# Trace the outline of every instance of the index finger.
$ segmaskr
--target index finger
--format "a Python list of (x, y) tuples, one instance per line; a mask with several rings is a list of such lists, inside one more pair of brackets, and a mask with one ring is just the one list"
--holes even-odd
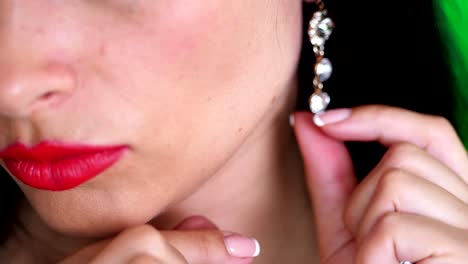
[[(454, 128), (446, 118), (418, 113), (399, 108), (379, 105), (370, 105), (358, 107), (352, 109), (343, 109), (331, 110), (316, 117), (321, 125), (324, 132), (329, 135), (335, 138), (346, 141), (378, 141), (387, 146), (397, 143), (405, 142), (413, 144), (422, 148), (453, 170), (468, 183), (468, 175), (464, 175), (468, 170), (468, 159), (466, 151)], [(332, 122), (340, 120), (339, 116), (346, 117), (345, 119), (338, 122)]]
[(322, 261), (328, 260), (348, 248), (352, 239), (351, 233), (346, 229), (344, 218), (344, 213), (351, 194), (356, 185), (356, 181), (351, 159), (345, 145), (341, 142), (327, 136), (314, 126), (311, 121), (312, 115), (309, 113), (297, 113), (294, 115), (295, 123), (294, 128), (303, 158), (306, 176), (306, 181), (314, 211), (320, 257)]
[(199, 264), (217, 263), (236, 264), (248, 264), (252, 262), (254, 258), (260, 254), (260, 245), (256, 239), (244, 237), (234, 233), (224, 232), (217, 230), (203, 230), (181, 231), (175, 230), (173, 231), (160, 231), (166, 240), (184, 256), (188, 263)]

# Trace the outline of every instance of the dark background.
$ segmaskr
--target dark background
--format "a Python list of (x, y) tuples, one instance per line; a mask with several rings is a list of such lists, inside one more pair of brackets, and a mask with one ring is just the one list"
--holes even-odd
[[(388, 1), (364, 0), (360, 1), (332, 0), (325, 0), (330, 16), (335, 20), (336, 28), (326, 47), (326, 55), (334, 65), (333, 77), (325, 83), (325, 89), (332, 97), (331, 108), (348, 107), (364, 104), (378, 103), (399, 106), (427, 113), (442, 115), (452, 119), (451, 112), (450, 80), (447, 67), (443, 59), (441, 45), (434, 19), (431, 0)], [(19, 190), (7, 174), (0, 168), (0, 244), (9, 233), (20, 195)], [(385, 150), (376, 143), (349, 143), (349, 147), (353, 157), (358, 175), (362, 177), (375, 165)], [(311, 92), (311, 76), (314, 59), (309, 43), (305, 41), (303, 54), (300, 65), (300, 108), (306, 109), (307, 99)], [(308, 21), (313, 10), (312, 6), (305, 8), (304, 30), (306, 35)]]
[[(334, 70), (331, 79), (324, 83), (324, 88), (332, 98), (330, 108), (349, 107), (365, 104), (383, 104), (397, 106), (421, 112), (445, 116), (452, 121), (452, 100), (450, 75), (434, 15), (433, 3), (429, 0), (395, 1), (378, 1), (372, 0), (350, 1), (324, 0), (329, 16), (335, 21), (335, 29), (325, 48), (326, 56), (333, 62)], [(385, 150), (378, 143), (347, 143), (355, 164), (358, 177), (362, 178), (378, 162)], [(312, 90), (311, 76), (314, 59), (310, 44), (304, 42), (303, 54), (300, 66), (300, 109), (307, 109), (307, 100)], [(308, 21), (315, 6), (305, 7), (304, 34), (307, 34)], [(305, 41), (309, 40), (304, 36)]]

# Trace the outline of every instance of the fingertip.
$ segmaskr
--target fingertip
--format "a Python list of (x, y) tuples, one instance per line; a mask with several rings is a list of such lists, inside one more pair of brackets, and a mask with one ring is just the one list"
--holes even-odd
[(219, 227), (206, 217), (198, 215), (194, 215), (187, 218), (181, 221), (177, 226), (172, 229), (174, 230), (219, 230)]
[(325, 126), (325, 122), (323, 121), (321, 117), (321, 113), (320, 113), (313, 115), (313, 120), (314, 124), (318, 127), (322, 127)]
[(257, 257), (259, 256), (261, 252), (261, 248), (260, 244), (258, 240), (253, 238), (253, 239), (255, 246), (255, 250), (253, 256), (253, 257)]
[(236, 234), (229, 234), (224, 236), (224, 241), (226, 249), (230, 256), (240, 258), (254, 258), (259, 256), (261, 251), (261, 247), (259, 241), (254, 238), (246, 237)]
[(343, 108), (339, 109), (334, 109), (319, 113), (315, 115), (314, 114), (313, 120), (315, 124), (319, 127), (321, 127), (342, 122), (350, 118), (352, 114), (352, 109), (348, 108)]
[(335, 155), (335, 150), (337, 146), (341, 147), (342, 143), (341, 141), (334, 139), (330, 137), (320, 128), (316, 124), (314, 120), (314, 115), (309, 112), (297, 112), (295, 115), (295, 132), (301, 152), (305, 162), (308, 163), (312, 162), (317, 159), (321, 160), (327, 157), (334, 158), (331, 156)]
[(313, 122), (313, 114), (309, 112), (296, 112), (293, 114), (294, 118), (294, 127), (293, 127), (297, 135), (300, 136), (302, 135), (304, 131), (308, 131), (312, 130), (315, 131), (319, 131)]

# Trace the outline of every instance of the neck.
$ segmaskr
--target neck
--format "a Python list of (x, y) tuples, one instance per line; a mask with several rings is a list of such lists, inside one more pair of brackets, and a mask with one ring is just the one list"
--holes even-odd
[[(257, 238), (262, 245), (262, 254), (255, 263), (311, 263), (316, 257), (311, 248), (315, 248), (312, 218), (312, 211), (309, 205), (300, 155), (293, 132), (288, 123), (289, 114), (294, 108), (294, 93), (278, 104), (280, 100), (272, 107), (272, 111), (266, 114), (255, 130), (234, 155), (231, 160), (195, 193), (157, 217), (151, 222), (159, 229), (169, 229), (186, 217), (194, 215), (204, 215), (218, 225), (222, 230), (237, 232)], [(20, 228), (16, 235), (16, 243), (9, 243), (12, 248), (17, 244), (28, 250), (28, 255), (33, 249), (36, 262), (40, 252), (47, 252), (47, 256), (39, 256), (47, 261), (60, 259), (70, 254), (88, 243), (94, 242), (63, 237), (49, 229), (39, 218), (26, 202), (20, 213)], [(40, 248), (31, 248), (31, 245), (39, 245)]]
[[(312, 218), (312, 210), (309, 203), (300, 154), (293, 132), (289, 124), (289, 114), (293, 111), (295, 103), (293, 98), (285, 98), (282, 105), (273, 105), (270, 112), (265, 116), (253, 133), (231, 159), (216, 175), (194, 194), (153, 221), (156, 226), (164, 229), (171, 228), (174, 224), (191, 215), (203, 215), (210, 219), (223, 230), (236, 232), (256, 237), (262, 245), (262, 253), (256, 263), (309, 263), (315, 258), (312, 248), (314, 248), (314, 238)], [(285, 247), (285, 240), (289, 243)]]

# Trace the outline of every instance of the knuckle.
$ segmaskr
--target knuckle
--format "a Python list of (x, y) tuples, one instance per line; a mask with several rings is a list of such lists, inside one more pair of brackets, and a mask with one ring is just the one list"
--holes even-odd
[(138, 255), (137, 255), (131, 259), (128, 263), (129, 264), (159, 264), (160, 262), (156, 259), (151, 256), (142, 254)]
[(388, 150), (384, 158), (384, 162), (388, 165), (390, 165), (394, 167), (400, 167), (405, 166), (403, 165), (412, 159), (407, 158), (413, 155), (420, 150), (419, 149), (418, 147), (410, 143), (404, 143), (400, 143), (392, 145)]
[(132, 244), (140, 248), (145, 249), (149, 251), (153, 251), (157, 249), (161, 250), (167, 247), (167, 243), (163, 237), (160, 232), (159, 232), (153, 227), (149, 225), (144, 225), (136, 227), (125, 230), (121, 235), (121, 238), (127, 241), (132, 241)]
[[(392, 168), (382, 175), (376, 187), (376, 194), (373, 203), (374, 203), (397, 212), (401, 210), (401, 203), (400, 199), (402, 194), (406, 192), (408, 184), (406, 184), (408, 175), (403, 170), (397, 169)], [(389, 205), (392, 208), (388, 208)]]
[(452, 125), (448, 119), (442, 116), (433, 116), (433, 122), (435, 125), (437, 127), (444, 130), (452, 130)]
[(376, 234), (380, 236), (390, 236), (394, 234), (401, 224), (401, 216), (399, 213), (391, 212), (393, 213), (388, 213), (383, 216), (377, 223), (375, 229)]
[(388, 195), (388, 194), (392, 194), (396, 193), (404, 188), (405, 188), (408, 177), (407, 173), (401, 169), (395, 168), (390, 168), (382, 174), (381, 178), (380, 178), (376, 188), (377, 193), (380, 193)]
[(386, 106), (378, 104), (374, 104), (372, 105), (368, 105), (359, 107), (358, 106), (356, 110), (360, 111), (369, 118), (374, 120), (378, 120), (385, 119), (385, 118), (391, 110), (388, 106)]
[(455, 134), (455, 130), (453, 126), (450, 121), (446, 118), (441, 116), (432, 116), (430, 121), (433, 125), (435, 129), (431, 130), (433, 134), (436, 138), (442, 138), (440, 139), (446, 138), (448, 134)]
[(223, 235), (220, 231), (214, 231), (212, 232), (206, 232), (200, 233), (200, 235), (196, 237), (196, 241), (195, 242), (197, 253), (201, 259), (210, 259), (222, 257), (227, 257), (227, 253), (225, 249)]
[(204, 259), (208, 259), (210, 256), (211, 251), (210, 248), (210, 239), (205, 235), (201, 236), (200, 235), (197, 245), (198, 249), (198, 253), (199, 253), (201, 258)]
[(406, 142), (402, 142), (393, 145), (387, 150), (388, 158), (392, 161), (400, 162), (407, 160), (408, 155), (410, 155), (420, 150), (419, 149), (418, 147), (410, 143)]
[(380, 104), (373, 104), (369, 105), (359, 106), (358, 109), (360, 108), (366, 111), (367, 112), (381, 113), (389, 110), (390, 108), (390, 107)]

